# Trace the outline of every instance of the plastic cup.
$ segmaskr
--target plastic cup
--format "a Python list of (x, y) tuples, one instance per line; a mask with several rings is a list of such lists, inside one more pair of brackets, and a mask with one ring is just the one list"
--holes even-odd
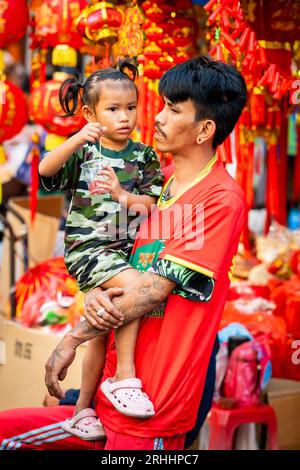
[(98, 172), (105, 166), (105, 162), (97, 159), (93, 159), (85, 162), (81, 164), (82, 173), (83, 179), (87, 182), (90, 194), (106, 194), (104, 193), (99, 193), (99, 187), (102, 180), (108, 179), (102, 175), (99, 175)]

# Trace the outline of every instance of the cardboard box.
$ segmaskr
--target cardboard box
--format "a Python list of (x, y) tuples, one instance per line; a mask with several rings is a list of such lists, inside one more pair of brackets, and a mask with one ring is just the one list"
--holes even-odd
[[(52, 351), (60, 340), (60, 336), (55, 334), (48, 334), (40, 330), (23, 327), (14, 322), (3, 320), (0, 326), (0, 342), (2, 339), (2, 343), (0, 362), (0, 410), (18, 407), (22, 407), (41, 406), (45, 395), (47, 391), (44, 381), (45, 369), (45, 363)], [(80, 388), (81, 376), (81, 364), (83, 355), (86, 349), (86, 343), (77, 348), (76, 358), (70, 367), (66, 378), (61, 384), (63, 389), (74, 388)]]
[(279, 449), (284, 450), (300, 450), (300, 382), (283, 379), (271, 379), (266, 394), (266, 398), (268, 402), (274, 409), (277, 417), (278, 425), (278, 437)]
[[(38, 197), (36, 217), (33, 226), (30, 222), (29, 197), (19, 197), (11, 198), (8, 206), (19, 214), (25, 222), (25, 226), (20, 221), (11, 211), (7, 211), (7, 220), (10, 224), (15, 236), (22, 236), (27, 230), (28, 236), (28, 263), (30, 268), (52, 257), (54, 249), (64, 202), (64, 196), (60, 195), (49, 195), (49, 196)], [(6, 313), (7, 317), (10, 317), (10, 306), (8, 301), (11, 287), (10, 274), (11, 270), (10, 251), (10, 237), (7, 228), (4, 233), (3, 248), (3, 256), (0, 274), (0, 283), (1, 287), (0, 294), (0, 309)], [(15, 254), (15, 280), (17, 281), (24, 273), (24, 247), (22, 241), (17, 241), (14, 246)]]

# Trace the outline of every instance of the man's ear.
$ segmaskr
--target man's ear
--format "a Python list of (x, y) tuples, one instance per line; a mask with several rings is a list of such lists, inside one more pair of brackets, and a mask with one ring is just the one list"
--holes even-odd
[(85, 119), (89, 122), (95, 122), (96, 120), (96, 118), (94, 112), (86, 105), (85, 104), (82, 108), (82, 113)]
[(196, 140), (197, 144), (202, 144), (210, 140), (213, 140), (216, 130), (216, 125), (214, 121), (212, 120), (204, 120), (199, 122), (198, 134)]

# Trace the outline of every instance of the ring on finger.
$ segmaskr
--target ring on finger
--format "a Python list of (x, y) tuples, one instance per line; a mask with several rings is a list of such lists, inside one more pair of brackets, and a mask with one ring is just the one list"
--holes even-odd
[(98, 317), (102, 318), (104, 313), (105, 313), (105, 308), (101, 307), (102, 308), (98, 309), (96, 313)]

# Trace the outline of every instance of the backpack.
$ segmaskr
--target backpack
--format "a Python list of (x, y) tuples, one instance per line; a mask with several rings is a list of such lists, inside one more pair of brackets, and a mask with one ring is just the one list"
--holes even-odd
[(238, 407), (242, 407), (255, 405), (260, 402), (260, 393), (269, 379), (271, 374), (271, 367), (270, 356), (271, 358), (270, 348), (266, 337), (259, 338), (245, 342), (234, 349), (230, 356), (224, 381), (224, 396), (235, 400)]

